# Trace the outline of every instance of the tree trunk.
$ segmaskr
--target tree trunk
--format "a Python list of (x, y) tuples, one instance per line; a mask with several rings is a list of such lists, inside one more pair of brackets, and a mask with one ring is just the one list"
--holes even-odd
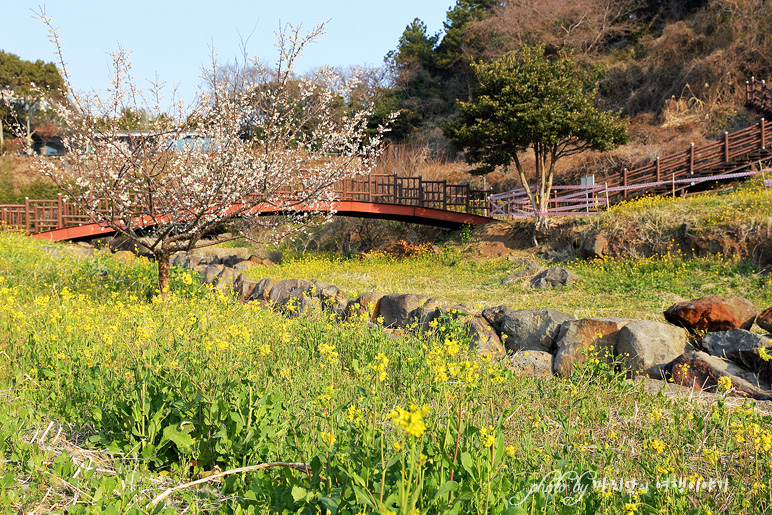
[(161, 296), (166, 297), (170, 290), (170, 254), (165, 252), (160, 253), (156, 253), (155, 256), (158, 268), (158, 288)]

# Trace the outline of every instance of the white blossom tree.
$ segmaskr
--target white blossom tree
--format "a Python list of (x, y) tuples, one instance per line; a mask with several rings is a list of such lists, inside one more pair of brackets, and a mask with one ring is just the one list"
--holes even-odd
[[(62, 166), (43, 157), (37, 160), (40, 170), (66, 191), (69, 201), (78, 205), (96, 222), (148, 248), (157, 261), (159, 274), (158, 287), (163, 294), (168, 290), (170, 257), (176, 252), (204, 245), (202, 237), (224, 222), (238, 220), (242, 229), (266, 222), (265, 212), (280, 211), (294, 220), (286, 226), (301, 227), (308, 214), (326, 210), (334, 200), (330, 186), (344, 178), (369, 173), (381, 149), (382, 127), (375, 136), (366, 133), (369, 106), (347, 107), (345, 101), (357, 80), (342, 80), (329, 68), (318, 69), (309, 77), (297, 78), (295, 65), (304, 48), (323, 32), (323, 24), (305, 34), (288, 24), (277, 33), (279, 57), (271, 67), (244, 54), (236, 65), (221, 66), (213, 54), (211, 65), (203, 72), (204, 83), (192, 105), (172, 101), (164, 105), (163, 84), (154, 84), (147, 94), (133, 80), (129, 55), (123, 48), (111, 52), (113, 71), (107, 94), (74, 92), (63, 57), (59, 64), (68, 95), (51, 103), (62, 122), (63, 141), (67, 154)], [(60, 57), (64, 54), (56, 31), (43, 11), (40, 18), (48, 25)]]

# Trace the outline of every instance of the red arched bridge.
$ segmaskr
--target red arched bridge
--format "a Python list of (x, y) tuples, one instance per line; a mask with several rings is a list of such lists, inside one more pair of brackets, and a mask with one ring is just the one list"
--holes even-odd
[[(594, 184), (554, 186), (546, 213), (550, 216), (583, 215), (601, 212), (615, 203), (637, 195), (676, 195), (705, 188), (709, 184), (762, 174), (765, 186), (772, 186), (771, 169), (764, 170), (758, 165), (772, 159), (772, 124), (763, 118), (755, 125), (732, 133), (726, 132), (720, 140), (700, 146), (693, 145), (680, 152), (656, 158), (651, 163), (633, 170), (624, 169), (601, 179)], [(367, 177), (347, 179), (333, 185), (334, 200), (321, 209), (334, 209), (337, 215), (397, 220), (451, 228), (486, 223), (495, 218), (526, 218), (535, 216), (524, 189), (494, 194), (486, 191), (473, 189), (467, 184), (449, 184), (443, 181), (383, 174), (374, 174)], [(56, 241), (77, 239), (108, 234), (114, 230), (95, 223), (80, 208), (61, 197), (51, 200), (27, 200), (21, 205), (0, 205), (0, 225), (20, 229), (38, 237)], [(753, 79), (746, 84), (746, 105), (764, 114), (772, 114), (772, 89), (763, 81)], [(266, 214), (283, 212), (280, 207), (270, 206), (261, 211)], [(138, 217), (137, 226), (153, 224)]]
[[(373, 174), (367, 177), (348, 179), (336, 183), (333, 187), (335, 201), (315, 204), (314, 209), (324, 211), (334, 209), (335, 215), (396, 220), (450, 228), (457, 228), (463, 225), (478, 225), (492, 220), (489, 216), (488, 192), (472, 189), (468, 184), (449, 184), (444, 180), (425, 180), (421, 177), (404, 177), (382, 174)], [(95, 222), (75, 204), (67, 201), (65, 197), (60, 196), (56, 199), (36, 200), (26, 199), (24, 204), (14, 205), (0, 205), (0, 224), (25, 231), (29, 234), (53, 241), (73, 240), (110, 234), (115, 230)], [(283, 212), (281, 206), (266, 206), (259, 209), (262, 214), (279, 214)], [(151, 226), (152, 221), (139, 216), (134, 219), (134, 227)]]

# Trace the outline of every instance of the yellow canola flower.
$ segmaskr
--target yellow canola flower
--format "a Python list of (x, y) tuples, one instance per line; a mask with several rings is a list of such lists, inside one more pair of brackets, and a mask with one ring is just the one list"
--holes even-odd
[(414, 405), (411, 405), (411, 411), (398, 407), (391, 411), (387, 416), (396, 425), (402, 428), (408, 436), (421, 437), (426, 429), (423, 418), (429, 411), (428, 405), (421, 408)]
[(480, 433), (480, 442), (483, 447), (491, 447), (495, 444), (496, 440), (495, 429), (491, 426), (481, 428)]
[(732, 382), (730, 377), (726, 376), (723, 376), (718, 379), (718, 387), (720, 391), (729, 391), (732, 387)]
[(657, 454), (662, 454), (666, 447), (664, 442), (660, 440), (654, 440), (650, 445), (653, 450), (657, 452)]

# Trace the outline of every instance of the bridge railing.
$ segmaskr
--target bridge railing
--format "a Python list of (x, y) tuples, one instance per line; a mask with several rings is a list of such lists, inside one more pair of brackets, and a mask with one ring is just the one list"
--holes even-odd
[[(468, 213), (487, 216), (489, 209), (486, 191), (471, 189), (467, 184), (449, 184), (445, 181), (425, 180), (421, 177), (404, 177), (391, 174), (373, 174), (369, 176), (355, 177), (339, 181), (330, 188), (336, 201), (354, 201), (375, 203), (404, 205)], [(87, 213), (61, 195), (56, 199), (44, 199), (40, 200), (26, 199), (24, 204), (14, 205), (0, 205), (0, 226), (20, 229), (30, 233), (34, 233), (94, 223)], [(283, 191), (290, 199), (298, 186), (287, 186)], [(108, 207), (106, 201), (102, 199), (103, 204), (99, 209), (106, 211)]]

